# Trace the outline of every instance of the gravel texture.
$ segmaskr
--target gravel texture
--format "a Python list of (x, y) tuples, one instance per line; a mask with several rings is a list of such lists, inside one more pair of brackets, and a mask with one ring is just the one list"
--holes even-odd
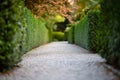
[(105, 59), (101, 58), (99, 55), (95, 54), (92, 53), (80, 47), (75, 45), (69, 44), (66, 42), (54, 42), (47, 44), (34, 49), (29, 52), (23, 56), (23, 60), (18, 64), (20, 66), (13, 69), (13, 70), (7, 73), (0, 73), (0, 80), (120, 80), (120, 77), (114, 74), (111, 70), (107, 69), (104, 65), (105, 63)]

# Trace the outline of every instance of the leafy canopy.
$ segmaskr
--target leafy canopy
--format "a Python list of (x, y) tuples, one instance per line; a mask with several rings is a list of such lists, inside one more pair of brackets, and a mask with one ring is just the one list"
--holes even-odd
[(71, 19), (70, 15), (73, 11), (73, 10), (72, 6), (68, 0), (25, 0), (25, 4), (32, 12), (33, 13), (37, 16), (47, 17), (45, 16), (48, 15), (53, 16), (58, 14), (69, 19), (70, 20)]

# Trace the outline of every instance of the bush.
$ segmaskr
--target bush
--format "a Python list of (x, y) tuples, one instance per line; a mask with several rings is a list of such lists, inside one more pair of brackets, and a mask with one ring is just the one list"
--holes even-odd
[[(120, 10), (119, 12), (120, 7), (117, 1), (112, 1), (106, 0), (101, 3), (102, 9), (102, 11), (92, 11), (88, 12), (86, 16), (81, 20), (74, 24), (75, 29), (74, 32), (74, 38), (75, 44), (77, 44), (85, 48), (93, 51), (99, 53), (102, 57), (106, 58), (108, 63), (112, 64), (117, 67), (120, 68), (120, 47), (119, 49), (120, 43), (120, 25), (120, 15), (119, 17), (120, 12)], [(69, 31), (69, 33), (71, 33), (72, 29), (73, 31), (72, 27)], [(67, 35), (71, 38), (72, 34), (69, 34)], [(70, 40), (74, 40), (73, 39), (69, 39), (69, 41), (70, 43)], [(116, 3), (116, 5), (112, 4), (115, 3)]]
[(27, 44), (26, 45), (27, 51), (42, 44), (49, 42), (51, 33), (49, 35), (49, 31), (45, 26), (46, 23), (41, 19), (43, 18), (34, 18), (34, 16), (27, 8), (25, 11), (26, 22), (27, 26), (26, 33), (27, 37), (26, 38), (26, 42)]
[(74, 31), (75, 25), (71, 25), (71, 26), (68, 31), (68, 36), (67, 34), (68, 38), (68, 42), (72, 44), (74, 43)]
[(23, 12), (24, 10), (23, 5), (23, 1), (19, 0), (2, 0), (0, 3), (0, 26), (1, 24), (0, 30), (1, 34), (0, 35), (0, 71), (6, 71), (6, 70), (11, 68), (12, 67), (21, 60), (21, 56), (22, 56), (24, 52), (24, 48), (23, 48), (25, 41), (25, 28), (26, 28), (25, 26)]
[(37, 19), (35, 19), (32, 13), (27, 9), (23, 6), (24, 2), (19, 0), (11, 0), (13, 1), (7, 0), (3, 0), (5, 1), (1, 1), (0, 6), (0, 24), (1, 25), (0, 32), (1, 32), (0, 37), (0, 71), (4, 72), (12, 68), (20, 61), (23, 54), (27, 51), (28, 51), (33, 48), (42, 44), (49, 42), (49, 36), (52, 34), (49, 34), (49, 30), (47, 30), (45, 26), (45, 22), (42, 21), (41, 18)]
[(108, 52), (108, 36), (110, 36), (110, 29), (108, 29), (104, 23), (104, 21), (103, 16), (102, 16), (100, 11), (99, 10), (97, 11), (92, 11), (88, 12), (87, 17), (88, 15), (89, 25), (89, 34), (88, 32), (89, 36), (89, 46), (90, 50), (95, 51), (93, 52), (98, 52), (102, 54), (104, 54), (107, 50)]
[(89, 31), (89, 25), (88, 18), (86, 15), (83, 19), (82, 17), (82, 20), (79, 21), (72, 25), (71, 26), (71, 27), (68, 32), (68, 42), (70, 43), (74, 43), (78, 45), (87, 49), (89, 49), (89, 39), (88, 41), (89, 37), (89, 33), (88, 35)]
[(120, 8), (119, 3), (120, 1), (114, 0), (115, 1), (109, 0), (105, 0), (101, 2), (101, 7), (103, 8), (101, 8), (104, 19), (104, 24), (106, 25), (107, 31), (109, 28), (110, 32), (110, 36), (108, 36), (108, 51), (110, 51), (106, 54), (105, 52), (104, 56), (108, 61), (108, 63), (112, 64), (120, 68), (120, 47), (119, 49), (120, 43), (120, 15), (119, 17), (120, 13), (120, 9), (119, 11)]
[(74, 37), (75, 44), (80, 45), (80, 46), (85, 48), (88, 49), (89, 49), (88, 44), (88, 40), (89, 42), (88, 38), (89, 34), (88, 36), (89, 25), (87, 16), (85, 16), (82, 20), (78, 21), (75, 25), (76, 25), (75, 28), (74, 34), (76, 35), (74, 35), (75, 39)]
[(70, 28), (71, 27), (66, 27), (65, 31), (64, 32), (64, 41), (68, 41), (68, 31)]
[(53, 32), (53, 40), (56, 41), (63, 41), (64, 39), (64, 32)]

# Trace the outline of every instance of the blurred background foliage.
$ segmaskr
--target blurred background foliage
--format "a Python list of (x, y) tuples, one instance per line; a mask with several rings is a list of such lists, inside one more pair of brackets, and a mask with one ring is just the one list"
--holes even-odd
[(100, 7), (99, 0), (75, 0), (75, 2), (73, 6), (75, 6), (77, 8), (74, 12), (74, 15), (75, 19), (74, 20), (76, 21), (81, 19), (86, 15), (88, 11), (92, 10), (96, 10), (100, 9)]

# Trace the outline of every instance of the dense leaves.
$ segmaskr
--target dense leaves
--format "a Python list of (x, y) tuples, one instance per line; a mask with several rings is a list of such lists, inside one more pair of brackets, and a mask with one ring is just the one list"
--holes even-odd
[(49, 36), (52, 34), (49, 34), (49, 30), (47, 30), (45, 26), (45, 22), (41, 20), (43, 18), (35, 19), (33, 15), (29, 10), (24, 7), (24, 2), (19, 0), (11, 0), (13, 1), (7, 0), (3, 0), (5, 1), (1, 1), (0, 6), (0, 33), (1, 31), (0, 36), (0, 71), (4, 71), (3, 72), (14, 67), (21, 59), (22, 55), (27, 51), (35, 47), (44, 43), (49, 42)]
[(46, 24), (44, 20), (41, 19), (43, 18), (36, 18), (38, 19), (34, 18), (34, 15), (27, 9), (25, 9), (25, 15), (27, 27), (26, 30), (26, 46), (25, 44), (27, 51), (28, 51), (35, 47), (36, 47), (45, 43), (49, 42), (50, 37), (48, 36), (52, 34), (49, 33), (49, 30), (45, 27), (45, 23)]
[(59, 32), (55, 31), (53, 33), (53, 41), (63, 41), (64, 39), (64, 32), (57, 31)]
[(88, 35), (89, 37), (88, 33), (89, 25), (88, 19), (89, 18), (85, 17), (83, 19), (75, 24), (75, 28), (74, 35), (75, 33), (74, 38), (75, 44), (80, 45), (80, 46), (88, 49)]
[(110, 64), (114, 64), (115, 66), (120, 68), (120, 47), (119, 49), (120, 43), (120, 17), (119, 13), (120, 15), (120, 10), (119, 10), (120, 8), (119, 3), (120, 1), (114, 0), (115, 1), (109, 0), (105, 0), (101, 2), (102, 11), (104, 18), (105, 25), (107, 26), (107, 30), (110, 29), (111, 36), (107, 37), (109, 38), (109, 43), (108, 47), (109, 49), (109, 53), (107, 54), (102, 55), (106, 58), (107, 58), (107, 59)]
[(23, 47), (25, 44), (25, 26), (23, 12), (24, 8), (23, 7), (23, 1), (19, 0), (15, 1), (17, 0), (2, 0), (0, 3), (0, 26), (1, 24), (0, 29), (0, 71), (5, 71), (6, 69), (10, 69), (12, 67), (18, 62), (21, 60), (21, 56), (22, 56), (24, 52), (24, 48)]
[(53, 16), (57, 14), (59, 14), (64, 17), (67, 17), (70, 21), (71, 19), (70, 20), (71, 17), (69, 15), (72, 11), (73, 13), (72, 8), (72, 7), (68, 1), (69, 0), (25, 0), (25, 4), (32, 12), (33, 13), (37, 16), (47, 17), (45, 16), (48, 15), (52, 15), (50, 16), (54, 15)]
[[(120, 47), (119, 49), (120, 43), (120, 26), (119, 28), (120, 24), (120, 18), (119, 14), (120, 14), (119, 8), (120, 10), (119, 2), (118, 4), (117, 0), (113, 1), (107, 0), (105, 0), (101, 2), (101, 12), (98, 11), (94, 11), (88, 12), (86, 16), (73, 26), (78, 29), (75, 29), (75, 30), (74, 36), (78, 36), (76, 37), (74, 37), (75, 43), (85, 48), (89, 49), (98, 53), (103, 57), (107, 59), (107, 62), (114, 65), (115, 67), (120, 68)], [(89, 23), (89, 25), (88, 26), (85, 24)], [(84, 43), (88, 44), (87, 45), (87, 48), (86, 45)], [(72, 34), (68, 35), (71, 36), (71, 35)], [(117, 5), (114, 5), (115, 4)]]
[(79, 20), (84, 17), (87, 13), (88, 11), (92, 10), (96, 10), (100, 9), (99, 0), (75, 0), (76, 3), (74, 5), (77, 9), (76, 8), (75, 13), (74, 17), (75, 15), (75, 20)]
[(75, 31), (74, 28), (75, 30), (75, 25), (69, 25), (71, 26), (68, 31), (68, 36), (67, 34), (68, 38), (68, 42), (72, 44), (74, 43), (74, 37), (75, 33), (74, 35)]

